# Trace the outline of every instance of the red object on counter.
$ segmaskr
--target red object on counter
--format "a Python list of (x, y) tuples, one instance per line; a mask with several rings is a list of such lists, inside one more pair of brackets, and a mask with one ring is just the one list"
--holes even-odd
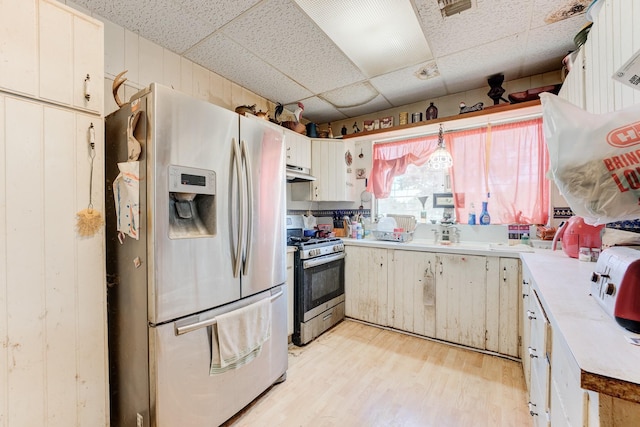
[(618, 324), (635, 333), (640, 333), (640, 293), (639, 289), (640, 281), (640, 260), (636, 260), (630, 264), (618, 288), (619, 293), (615, 301), (614, 316)]
[(595, 248), (601, 249), (602, 243), (601, 235), (604, 225), (592, 226), (585, 223), (583, 217), (573, 216), (559, 227), (553, 240), (552, 249), (555, 250), (557, 245), (557, 241), (561, 240), (563, 250), (569, 257), (578, 258), (580, 247)]

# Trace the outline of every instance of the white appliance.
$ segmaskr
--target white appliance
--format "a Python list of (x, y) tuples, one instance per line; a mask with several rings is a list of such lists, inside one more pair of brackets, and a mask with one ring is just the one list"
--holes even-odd
[[(285, 247), (285, 175), (283, 131), (264, 121), (243, 116), (154, 83), (106, 118), (107, 252), (111, 406), (112, 425), (155, 427), (217, 426), (235, 414), (274, 383), (285, 379), (287, 365), (287, 321)], [(271, 300), (271, 336), (263, 345), (259, 356), (244, 366), (221, 374), (209, 375), (212, 356), (212, 334), (217, 328), (216, 317), (263, 300)], [(118, 213), (126, 223), (129, 208), (135, 211), (135, 196), (116, 202), (113, 196), (114, 180), (119, 173), (118, 162), (130, 167), (138, 151), (139, 146), (139, 224), (129, 224), (139, 236), (139, 240), (116, 231)]]
[(609, 316), (616, 320), (619, 325), (632, 332), (640, 333), (640, 247), (634, 246), (609, 247), (602, 251), (597, 261), (596, 268), (591, 277), (591, 294)]

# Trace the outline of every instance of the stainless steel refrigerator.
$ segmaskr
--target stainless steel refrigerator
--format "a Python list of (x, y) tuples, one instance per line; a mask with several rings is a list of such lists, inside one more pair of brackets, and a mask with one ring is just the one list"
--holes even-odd
[[(273, 384), (285, 378), (287, 366), (287, 322), (285, 248), (285, 171), (283, 133), (278, 127), (259, 119), (249, 118), (154, 83), (106, 118), (107, 254), (111, 421), (114, 426), (152, 426), (156, 427), (217, 426), (236, 413)], [(212, 336), (216, 327), (216, 317), (264, 300), (269, 298), (271, 309), (271, 334), (254, 360), (239, 368), (211, 376)], [(116, 200), (113, 190), (126, 179), (133, 190)]]

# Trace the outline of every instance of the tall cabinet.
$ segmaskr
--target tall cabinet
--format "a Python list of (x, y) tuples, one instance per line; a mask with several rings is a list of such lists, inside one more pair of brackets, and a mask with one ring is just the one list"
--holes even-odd
[(91, 205), (104, 216), (103, 98), (104, 84), (103, 24), (53, 0), (8, 0), (1, 2), (0, 27), (0, 164), (4, 171), (0, 175), (0, 297), (0, 375), (0, 427), (19, 426), (109, 426), (104, 229), (91, 236), (81, 237), (76, 230), (76, 213)]

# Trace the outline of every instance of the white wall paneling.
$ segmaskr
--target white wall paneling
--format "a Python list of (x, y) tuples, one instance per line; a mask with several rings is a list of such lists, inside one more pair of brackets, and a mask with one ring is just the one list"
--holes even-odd
[(81, 238), (76, 234), (76, 212), (87, 207), (89, 200), (89, 162), (88, 127), (92, 122), (96, 128), (97, 146), (94, 168), (93, 203), (95, 209), (103, 212), (103, 126), (100, 118), (15, 97), (0, 95), (2, 102), (2, 164), (6, 172), (0, 180), (3, 197), (0, 201), (1, 234), (5, 243), (1, 250), (0, 306), (6, 315), (0, 318), (0, 334), (4, 342), (0, 349), (0, 382), (6, 389), (0, 407), (0, 426), (31, 426), (108, 425), (108, 402), (106, 314), (106, 295), (104, 261), (104, 230), (91, 237)]
[(162, 83), (166, 86), (182, 91), (181, 84), (181, 61), (179, 55), (170, 51), (166, 49), (163, 49), (163, 76)]
[(164, 48), (146, 39), (139, 37), (139, 59), (138, 63), (139, 69), (139, 78), (138, 82), (143, 88), (154, 82), (163, 83)]

